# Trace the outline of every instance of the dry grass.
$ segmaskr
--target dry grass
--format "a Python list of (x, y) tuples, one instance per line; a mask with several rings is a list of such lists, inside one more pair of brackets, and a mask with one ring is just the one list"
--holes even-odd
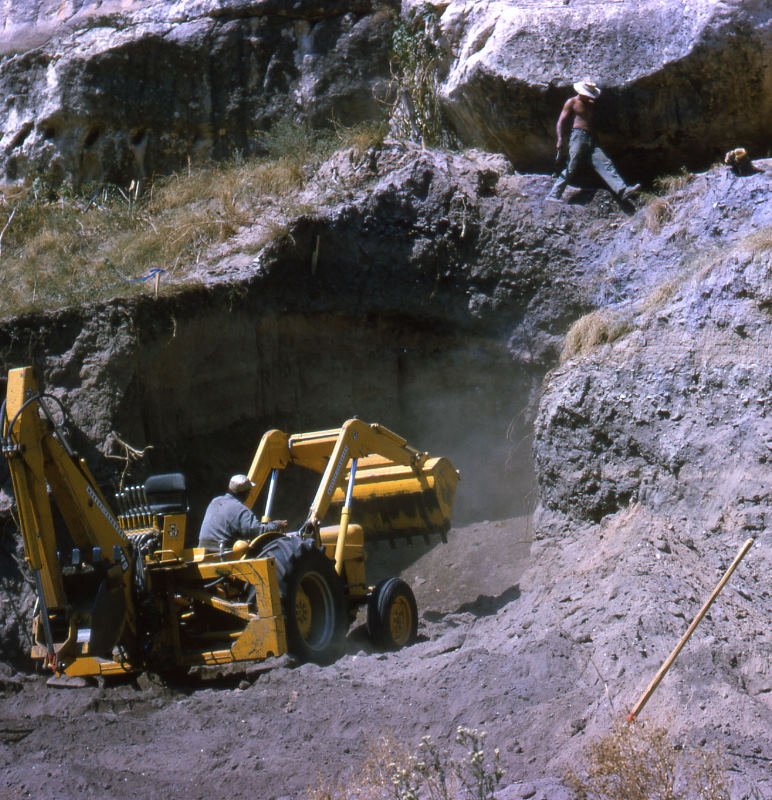
[(672, 217), (673, 211), (672, 204), (663, 197), (655, 197), (645, 206), (644, 213), (644, 217), (646, 228), (653, 233), (658, 233), (661, 229)]
[(226, 241), (245, 228), (260, 223), (265, 230), (259, 245), (286, 230), (289, 219), (314, 208), (298, 203), (297, 196), (323, 160), (337, 149), (353, 148), (357, 154), (382, 142), (386, 130), (380, 125), (361, 125), (321, 135), (289, 122), (280, 124), (264, 137), (265, 157), (194, 166), (141, 187), (83, 187), (77, 194), (51, 185), (39, 176), (0, 194), (0, 316), (152, 291), (153, 281), (140, 281), (154, 270), (164, 270), (162, 288), (185, 277), (205, 259), (212, 245)]
[(640, 310), (643, 312), (648, 312), (660, 309), (673, 297), (682, 285), (682, 279), (674, 279), (665, 282), (656, 287), (644, 300)]
[(586, 749), (585, 762), (578, 770), (569, 769), (563, 779), (576, 800), (730, 800), (731, 788), (726, 766), (720, 752), (679, 746), (673, 743), (666, 729), (637, 722), (631, 725), (619, 724), (607, 735), (590, 742)]
[(350, 127), (336, 127), (336, 136), (341, 148), (347, 149), (352, 148), (356, 157), (361, 157), (364, 153), (373, 148), (377, 148), (381, 146), (389, 130), (388, 122), (384, 121), (372, 123), (370, 122), (358, 124)]
[(566, 335), (560, 358), (560, 364), (564, 363), (569, 359), (578, 356), (585, 356), (599, 345), (613, 342), (623, 336), (631, 330), (631, 325), (628, 319), (610, 313), (606, 311), (596, 310), (578, 319), (571, 327)]
[(742, 248), (754, 253), (760, 253), (772, 250), (772, 226), (766, 226), (747, 236), (740, 244)]
[(644, 224), (651, 233), (658, 233), (664, 225), (672, 220), (675, 208), (670, 196), (683, 191), (695, 176), (684, 168), (679, 174), (662, 176), (653, 179), (652, 192), (642, 193), (646, 201), (643, 216)]
[(389, 766), (392, 764), (401, 766), (409, 763), (410, 753), (403, 743), (399, 742), (390, 734), (386, 734), (366, 746), (364, 750), (362, 760), (358, 766), (356, 780), (349, 776), (339, 781), (319, 779), (316, 784), (307, 791), (306, 800), (377, 800), (393, 796)]
[(684, 168), (678, 174), (672, 175), (660, 176), (653, 181), (653, 188), (657, 194), (669, 195), (683, 190), (695, 176), (690, 172)]

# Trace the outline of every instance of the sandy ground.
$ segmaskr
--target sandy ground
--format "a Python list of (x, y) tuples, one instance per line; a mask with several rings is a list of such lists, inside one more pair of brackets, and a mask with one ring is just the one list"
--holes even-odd
[[(372, 653), (360, 627), (353, 626), (346, 654), (330, 667), (292, 664), (286, 657), (218, 677), (208, 671), (183, 686), (163, 687), (145, 676), (128, 683), (76, 689), (49, 688), (44, 677), (6, 675), (0, 683), (0, 766), (7, 797), (122, 798), (300, 797), (316, 781), (355, 772), (366, 749), (384, 733), (413, 748), (425, 733), (448, 742), (459, 724), (484, 727), (499, 715), (501, 692), (508, 690), (506, 658), (464, 644), (479, 623), (517, 601), (519, 577), (528, 563), (531, 533), (529, 518), (480, 523), (450, 532), (448, 544), (439, 544), (419, 557), (402, 572), (415, 588), (421, 619), (418, 643), (395, 654)], [(413, 554), (406, 549), (389, 557), (407, 559)], [(374, 566), (379, 559), (378, 550), (371, 557)]]
[[(286, 657), (233, 670), (199, 672), (183, 685), (164, 686), (145, 675), (126, 683), (75, 689), (50, 688), (43, 677), (0, 673), (0, 767), (6, 798), (190, 798), (304, 798), (319, 781), (362, 782), (362, 766), (383, 735), (412, 751), (427, 734), (442, 748), (452, 749), (458, 725), (487, 731), (489, 748), (499, 747), (505, 773), (497, 800), (569, 800), (562, 778), (567, 766), (575, 766), (588, 744), (624, 718), (687, 626), (734, 553), (725, 543), (670, 535), (666, 546), (651, 534), (657, 523), (636, 506), (591, 529), (566, 529), (558, 536), (533, 535), (530, 518), (482, 522), (451, 531), (449, 541), (419, 555), (401, 572), (415, 587), (421, 617), (418, 643), (395, 653), (375, 653), (356, 622), (349, 636), (346, 653), (331, 666), (297, 665)], [(763, 609), (772, 550), (760, 539), (644, 710), (646, 721), (665, 727), (678, 745), (709, 751), (718, 745), (728, 758), (733, 800), (764, 800), (771, 796), (770, 628)], [(373, 554), (373, 565), (407, 560), (410, 551)]]

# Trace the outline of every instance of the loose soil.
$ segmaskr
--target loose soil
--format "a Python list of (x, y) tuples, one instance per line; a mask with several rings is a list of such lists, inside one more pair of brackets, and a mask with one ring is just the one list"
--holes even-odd
[[(354, 774), (368, 746), (385, 733), (412, 748), (425, 733), (442, 742), (450, 741), (458, 724), (482, 728), (505, 712), (500, 699), (514, 689), (505, 653), (509, 631), (485, 625), (485, 649), (474, 634), (480, 625), (518, 602), (520, 576), (529, 563), (531, 524), (529, 516), (503, 521), (483, 522), (449, 532), (447, 544), (439, 543), (408, 566), (402, 574), (414, 586), (421, 616), (418, 643), (397, 653), (374, 653), (359, 622), (352, 627), (345, 655), (331, 666), (297, 665), (287, 657), (231, 670), (198, 670), (186, 683), (166, 687), (147, 674), (132, 682), (68, 689), (47, 686), (45, 676), (4, 675), (0, 703), (0, 764), (9, 797), (208, 798), (225, 795), (236, 798), (300, 797), (315, 781)], [(412, 557), (409, 547), (395, 553), (406, 562)], [(369, 558), (377, 563), (377, 550)]]

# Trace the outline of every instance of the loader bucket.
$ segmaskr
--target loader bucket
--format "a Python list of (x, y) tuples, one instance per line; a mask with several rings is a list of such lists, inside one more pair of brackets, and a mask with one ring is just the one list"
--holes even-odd
[[(420, 535), (439, 534), (444, 538), (449, 529), (456, 488), (460, 476), (447, 458), (428, 458), (418, 467), (396, 465), (391, 461), (378, 456), (371, 456), (359, 460), (353, 492), (351, 512), (351, 520), (364, 528), (367, 540), (390, 540)], [(331, 499), (328, 519), (339, 516), (345, 500), (345, 488), (337, 488)]]

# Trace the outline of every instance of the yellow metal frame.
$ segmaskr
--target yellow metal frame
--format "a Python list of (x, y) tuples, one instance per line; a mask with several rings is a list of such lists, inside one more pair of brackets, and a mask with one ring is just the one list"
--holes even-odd
[[(152, 646), (170, 657), (172, 667), (257, 660), (286, 652), (287, 644), (275, 563), (272, 558), (240, 558), (234, 553), (215, 555), (184, 547), (186, 514), (167, 514), (161, 519), (144, 513), (120, 526), (84, 461), (75, 455), (53, 419), (42, 420), (39, 391), (31, 367), (9, 372), (3, 438), (17, 504), (26, 560), (38, 580), (41, 608), (34, 622), (32, 655), (57, 672), (75, 676), (119, 674), (146, 667), (144, 663), (131, 663), (128, 656), (105, 660), (88, 651), (92, 620), (89, 592), (77, 593), (81, 563), (66, 578), (59, 560), (52, 504), (54, 500), (76, 548), (92, 554), (84, 560), (100, 592), (118, 589), (127, 609), (116, 649), (120, 653), (138, 652), (138, 624), (133, 585), (133, 560), (140, 557), (131, 539), (149, 531), (160, 535), (160, 549), (143, 558), (148, 601), (161, 622)], [(255, 485), (246, 501), (252, 508), (271, 473), (294, 463), (322, 475), (303, 529), (322, 545), (346, 584), (350, 610), (368, 596), (365, 568), (365, 537), (387, 531), (389, 536), (448, 531), (458, 475), (449, 461), (410, 448), (405, 440), (383, 426), (352, 419), (338, 429), (291, 435), (273, 429), (262, 437), (248, 473)], [(326, 514), (340, 515), (337, 525), (321, 527)], [(254, 605), (244, 602), (247, 586), (254, 588)], [(79, 604), (76, 608), (68, 595), (71, 590)]]
[[(73, 676), (104, 675), (130, 672), (145, 667), (126, 660), (99, 659), (89, 652), (88, 641), (79, 641), (79, 631), (89, 631), (89, 613), (73, 608), (68, 598), (58, 554), (52, 506), (53, 497), (76, 548), (98, 548), (109, 565), (104, 573), (122, 584), (127, 613), (119, 644), (129, 651), (136, 635), (131, 563), (134, 556), (130, 542), (133, 535), (156, 528), (146, 527), (131, 531), (122, 530), (84, 461), (76, 458), (54, 426), (42, 420), (39, 413), (39, 390), (31, 368), (9, 371), (3, 438), (15, 493), (27, 564), (40, 580), (41, 609), (33, 623), (32, 657), (42, 659), (47, 668)], [(155, 598), (159, 614), (166, 611), (173, 623), (163, 635), (174, 651), (176, 666), (260, 659), (286, 652), (286, 639), (274, 559), (206, 560), (201, 552), (184, 550), (185, 514), (164, 516), (161, 550), (144, 563), (148, 584), (167, 587), (167, 594)], [(225, 614), (232, 627), (210, 632), (213, 642), (229, 642), (227, 647), (207, 645), (183, 649), (182, 619), (177, 615), (179, 600), (207, 606)], [(255, 609), (219, 597), (205, 585), (220, 577), (255, 587)], [(65, 630), (50, 634), (49, 618), (62, 619)]]

